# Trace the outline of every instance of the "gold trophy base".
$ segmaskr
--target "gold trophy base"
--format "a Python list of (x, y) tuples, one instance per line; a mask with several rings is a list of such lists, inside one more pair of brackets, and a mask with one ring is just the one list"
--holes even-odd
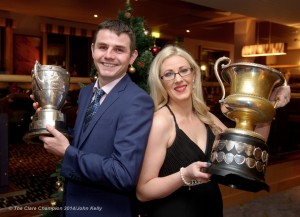
[(230, 187), (233, 188), (253, 192), (257, 192), (261, 190), (269, 191), (269, 187), (265, 182), (264, 174), (265, 174), (269, 156), (268, 152), (268, 148), (265, 142), (258, 138), (244, 134), (233, 133), (230, 129), (220, 134), (216, 138), (210, 160), (212, 164), (206, 170), (206, 172), (212, 174), (211, 180)]

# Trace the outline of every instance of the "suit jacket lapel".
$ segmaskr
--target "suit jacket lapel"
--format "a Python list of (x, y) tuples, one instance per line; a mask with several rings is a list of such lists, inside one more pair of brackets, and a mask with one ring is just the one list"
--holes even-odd
[[(111, 91), (106, 97), (105, 99), (100, 106), (93, 118), (90, 122), (85, 131), (83, 132), (82, 128), (81, 130), (81, 134), (79, 146), (82, 144), (93, 129), (98, 120), (99, 120), (105, 111), (117, 100), (121, 93), (125, 88), (127, 84), (130, 80), (128, 75), (125, 75), (120, 81)], [(82, 125), (83, 127), (83, 122), (85, 114), (84, 113), (82, 120), (80, 120), (81, 127)], [(85, 107), (84, 111), (86, 112), (88, 105), (88, 103)]]
[[(81, 104), (83, 108), (80, 110), (82, 111), (81, 114), (78, 114), (77, 117), (78, 120), (75, 121), (79, 123), (77, 124), (82, 128), (85, 116), (86, 111), (93, 95), (93, 88), (94, 84), (92, 84), (85, 88), (87, 89), (82, 91), (85, 91), (82, 94), (87, 97), (82, 97), (81, 102)], [(73, 138), (74, 142), (74, 146), (78, 146), (78, 145), (80, 138), (82, 135), (82, 133), (76, 133), (75, 137)], [(82, 131), (82, 129), (77, 129), (80, 131)]]

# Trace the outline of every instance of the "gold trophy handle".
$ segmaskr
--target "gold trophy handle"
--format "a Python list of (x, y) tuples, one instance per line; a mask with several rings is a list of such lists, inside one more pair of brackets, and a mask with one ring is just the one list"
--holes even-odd
[(219, 75), (218, 69), (219, 63), (223, 61), (227, 61), (228, 63), (227, 65), (223, 64), (220, 66), (223, 68), (229, 65), (231, 61), (230, 58), (224, 56), (218, 59), (217, 60), (214, 66), (214, 69), (216, 77), (218, 81), (221, 86), (221, 87), (223, 94), (222, 99), (218, 101), (222, 104), (224, 102), (225, 96), (225, 88), (223, 83)]
[[(280, 100), (278, 97), (275, 101), (274, 105), (274, 109), (276, 109), (278, 104)], [(284, 82), (282, 86), (287, 86), (287, 82), (285, 78), (284, 81)]]
[(277, 105), (279, 101), (279, 99), (276, 99), (275, 103), (274, 104), (274, 109), (278, 108), (277, 107)]

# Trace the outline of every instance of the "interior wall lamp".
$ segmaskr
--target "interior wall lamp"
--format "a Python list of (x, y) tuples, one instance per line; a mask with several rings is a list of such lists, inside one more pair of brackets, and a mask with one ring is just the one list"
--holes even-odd
[(156, 38), (160, 38), (160, 33), (158, 32), (153, 31), (152, 34), (151, 32), (152, 37)]
[(285, 55), (287, 50), (287, 43), (269, 43), (267, 44), (260, 44), (243, 46), (242, 51), (242, 57), (247, 57), (266, 56), (281, 55)]
[[(271, 43), (271, 24), (270, 22), (269, 33), (269, 43), (265, 44), (260, 44), (258, 43), (254, 45), (247, 45), (242, 47), (242, 54), (241, 52), (242, 57), (248, 57), (267, 56), (282, 55), (286, 55), (287, 49), (287, 43), (280, 42), (278, 43)], [(259, 26), (258, 29), (257, 39), (259, 39)]]

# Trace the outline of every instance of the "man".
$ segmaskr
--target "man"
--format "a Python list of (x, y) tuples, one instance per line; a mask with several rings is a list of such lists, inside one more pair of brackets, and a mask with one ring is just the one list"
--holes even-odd
[[(100, 24), (96, 33), (91, 47), (93, 60), (98, 72), (98, 78), (96, 82), (85, 87), (80, 92), (78, 102), (78, 113), (74, 128), (71, 146), (67, 138), (53, 127), (47, 126), (48, 130), (54, 137), (40, 136), (46, 150), (51, 153), (63, 157), (61, 173), (65, 180), (62, 212), (63, 216), (79, 217), (86, 216), (91, 217), (95, 216), (122, 217), (133, 216), (134, 212), (132, 208), (134, 192), (141, 166), (153, 117), (153, 102), (148, 94), (131, 81), (127, 73), (128, 66), (133, 63), (138, 55), (135, 45), (135, 36), (131, 29), (119, 20), (108, 20)], [(95, 97), (96, 90), (101, 88), (105, 93), (100, 100), (100, 105), (97, 111), (90, 121), (86, 123), (85, 118), (89, 105)], [(35, 102), (34, 107), (38, 106)]]

